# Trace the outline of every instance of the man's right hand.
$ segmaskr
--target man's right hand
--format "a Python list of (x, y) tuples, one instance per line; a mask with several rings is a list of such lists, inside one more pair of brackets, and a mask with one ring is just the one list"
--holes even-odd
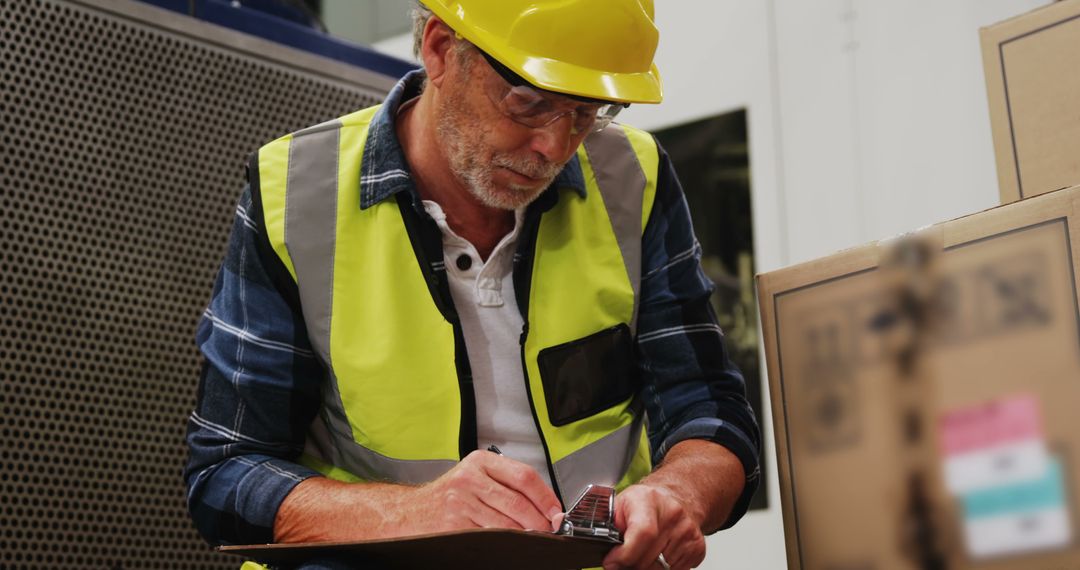
[(419, 487), (382, 483), (344, 483), (322, 477), (310, 478), (297, 485), (280, 505), (274, 524), (275, 542), (343, 541), (387, 538), (473, 528), (507, 528), (551, 531), (562, 509), (554, 492), (532, 468), (525, 464), (488, 451), (474, 451), (438, 479)]
[(416, 490), (418, 505), (424, 505), (431, 531), (440, 531), (473, 528), (504, 528), (553, 531), (553, 519), (563, 511), (555, 493), (531, 467), (507, 457), (484, 451), (474, 451), (449, 471), (433, 482)]

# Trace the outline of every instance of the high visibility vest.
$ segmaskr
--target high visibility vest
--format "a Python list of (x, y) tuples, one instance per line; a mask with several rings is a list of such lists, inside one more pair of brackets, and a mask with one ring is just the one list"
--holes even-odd
[[(368, 127), (379, 107), (373, 107), (283, 137), (259, 149), (257, 164), (258, 185), (270, 244), (297, 283), (302, 312), (311, 344), (326, 369), (320, 413), (310, 428), (301, 462), (339, 480), (418, 484), (438, 478), (475, 447), (475, 408), (464, 340), (452, 309), (440, 306), (428, 263), (401, 210), (408, 202), (390, 198), (361, 209), (360, 178)], [(641, 238), (655, 195), (659, 152), (650, 134), (614, 124), (588, 138), (577, 153), (586, 183), (586, 196), (565, 191), (554, 206), (540, 216), (529, 282), (521, 353), (527, 391), (557, 494), (568, 505), (590, 482), (623, 488), (651, 472), (650, 452), (638, 386), (630, 377), (641, 271)]]

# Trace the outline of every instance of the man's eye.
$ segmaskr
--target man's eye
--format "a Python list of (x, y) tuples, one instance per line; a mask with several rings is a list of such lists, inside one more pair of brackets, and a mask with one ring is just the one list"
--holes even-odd
[(533, 90), (522, 86), (515, 86), (507, 92), (504, 99), (509, 102), (513, 102), (528, 106), (537, 104), (545, 101), (545, 99)]
[(575, 117), (574, 126), (575, 130), (579, 132), (589, 129), (595, 123), (595, 111), (593, 114), (583, 115), (575, 113), (576, 119)]
[(600, 107), (593, 105), (585, 105), (583, 106), (579, 106), (575, 111), (578, 117), (585, 117), (591, 120), (597, 116)]
[(516, 115), (531, 116), (541, 115), (550, 111), (551, 105), (542, 99), (519, 97), (512, 95), (506, 99), (507, 110)]

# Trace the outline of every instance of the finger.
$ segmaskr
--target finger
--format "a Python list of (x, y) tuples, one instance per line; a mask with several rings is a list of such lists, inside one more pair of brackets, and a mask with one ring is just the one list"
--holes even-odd
[(680, 522), (669, 543), (663, 551), (671, 569), (686, 570), (701, 564), (705, 555), (705, 541), (699, 530), (687, 519)]
[(524, 528), (517, 521), (503, 513), (487, 505), (482, 502), (478, 502), (467, 514), (468, 518), (476, 527), (485, 528), (499, 528), (520, 529)]
[[(604, 560), (604, 568), (623, 567), (641, 567), (651, 565), (661, 550), (663, 544), (658, 544), (659, 532), (657, 505), (639, 494), (625, 499), (618, 507), (616, 512), (622, 511), (624, 523), (624, 544), (612, 550)], [(649, 553), (655, 553), (649, 558)]]
[(640, 570), (645, 570), (664, 566), (658, 562), (660, 556), (664, 551), (673, 549), (673, 545), (667, 540), (662, 530), (660, 536), (652, 542), (651, 547), (647, 549), (642, 557), (638, 562), (636, 567)]
[(662, 550), (670, 567), (685, 570), (699, 564), (703, 561), (705, 553), (705, 546), (704, 537), (700, 530), (678, 504), (671, 504), (662, 509), (667, 518), (661, 520), (661, 527), (667, 531), (667, 543)]
[(531, 467), (511, 459), (499, 456), (493, 456), (485, 462), (484, 469), (491, 478), (522, 495), (541, 513), (549, 523), (558, 514), (562, 512), (562, 507), (554, 492)]
[(669, 545), (664, 547), (664, 554), (672, 568), (685, 569), (700, 565), (705, 557), (705, 538), (700, 529), (686, 513), (680, 505), (674, 504), (666, 511), (672, 518), (661, 524), (670, 531)]
[(488, 507), (497, 511), (514, 520), (520, 528), (535, 530), (549, 530), (551, 526), (551, 518), (537, 510), (534, 504), (522, 494), (504, 486), (498, 481), (492, 479), (487, 489), (477, 494), (480, 501)]
[(643, 546), (639, 538), (636, 549), (629, 540), (624, 544), (612, 550), (604, 560), (602, 564), (605, 570), (620, 568), (632, 568), (638, 570), (652, 570), (659, 567), (658, 559), (665, 546), (652, 540), (648, 545)]
[[(672, 568), (684, 569), (699, 563), (704, 557), (704, 540), (699, 529), (688, 516), (683, 506), (668, 493), (655, 492), (646, 496), (655, 503), (660, 534), (656, 542), (660, 547), (660, 551), (655, 553), (657, 557), (663, 552), (667, 564)], [(655, 554), (651, 550), (647, 555), (651, 556)]]
[(551, 521), (551, 529), (553, 532), (558, 531), (562, 524), (566, 514), (560, 512), (553, 517)]

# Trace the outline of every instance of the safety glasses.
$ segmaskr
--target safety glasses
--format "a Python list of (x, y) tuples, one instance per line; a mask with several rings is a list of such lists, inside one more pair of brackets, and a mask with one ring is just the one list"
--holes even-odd
[(599, 131), (606, 127), (627, 104), (607, 102), (549, 93), (531, 86), (522, 78), (487, 54), (480, 51), (496, 74), (489, 74), (484, 83), (484, 91), (496, 108), (506, 116), (518, 123), (533, 128), (543, 127), (567, 115), (571, 117), (572, 134)]

